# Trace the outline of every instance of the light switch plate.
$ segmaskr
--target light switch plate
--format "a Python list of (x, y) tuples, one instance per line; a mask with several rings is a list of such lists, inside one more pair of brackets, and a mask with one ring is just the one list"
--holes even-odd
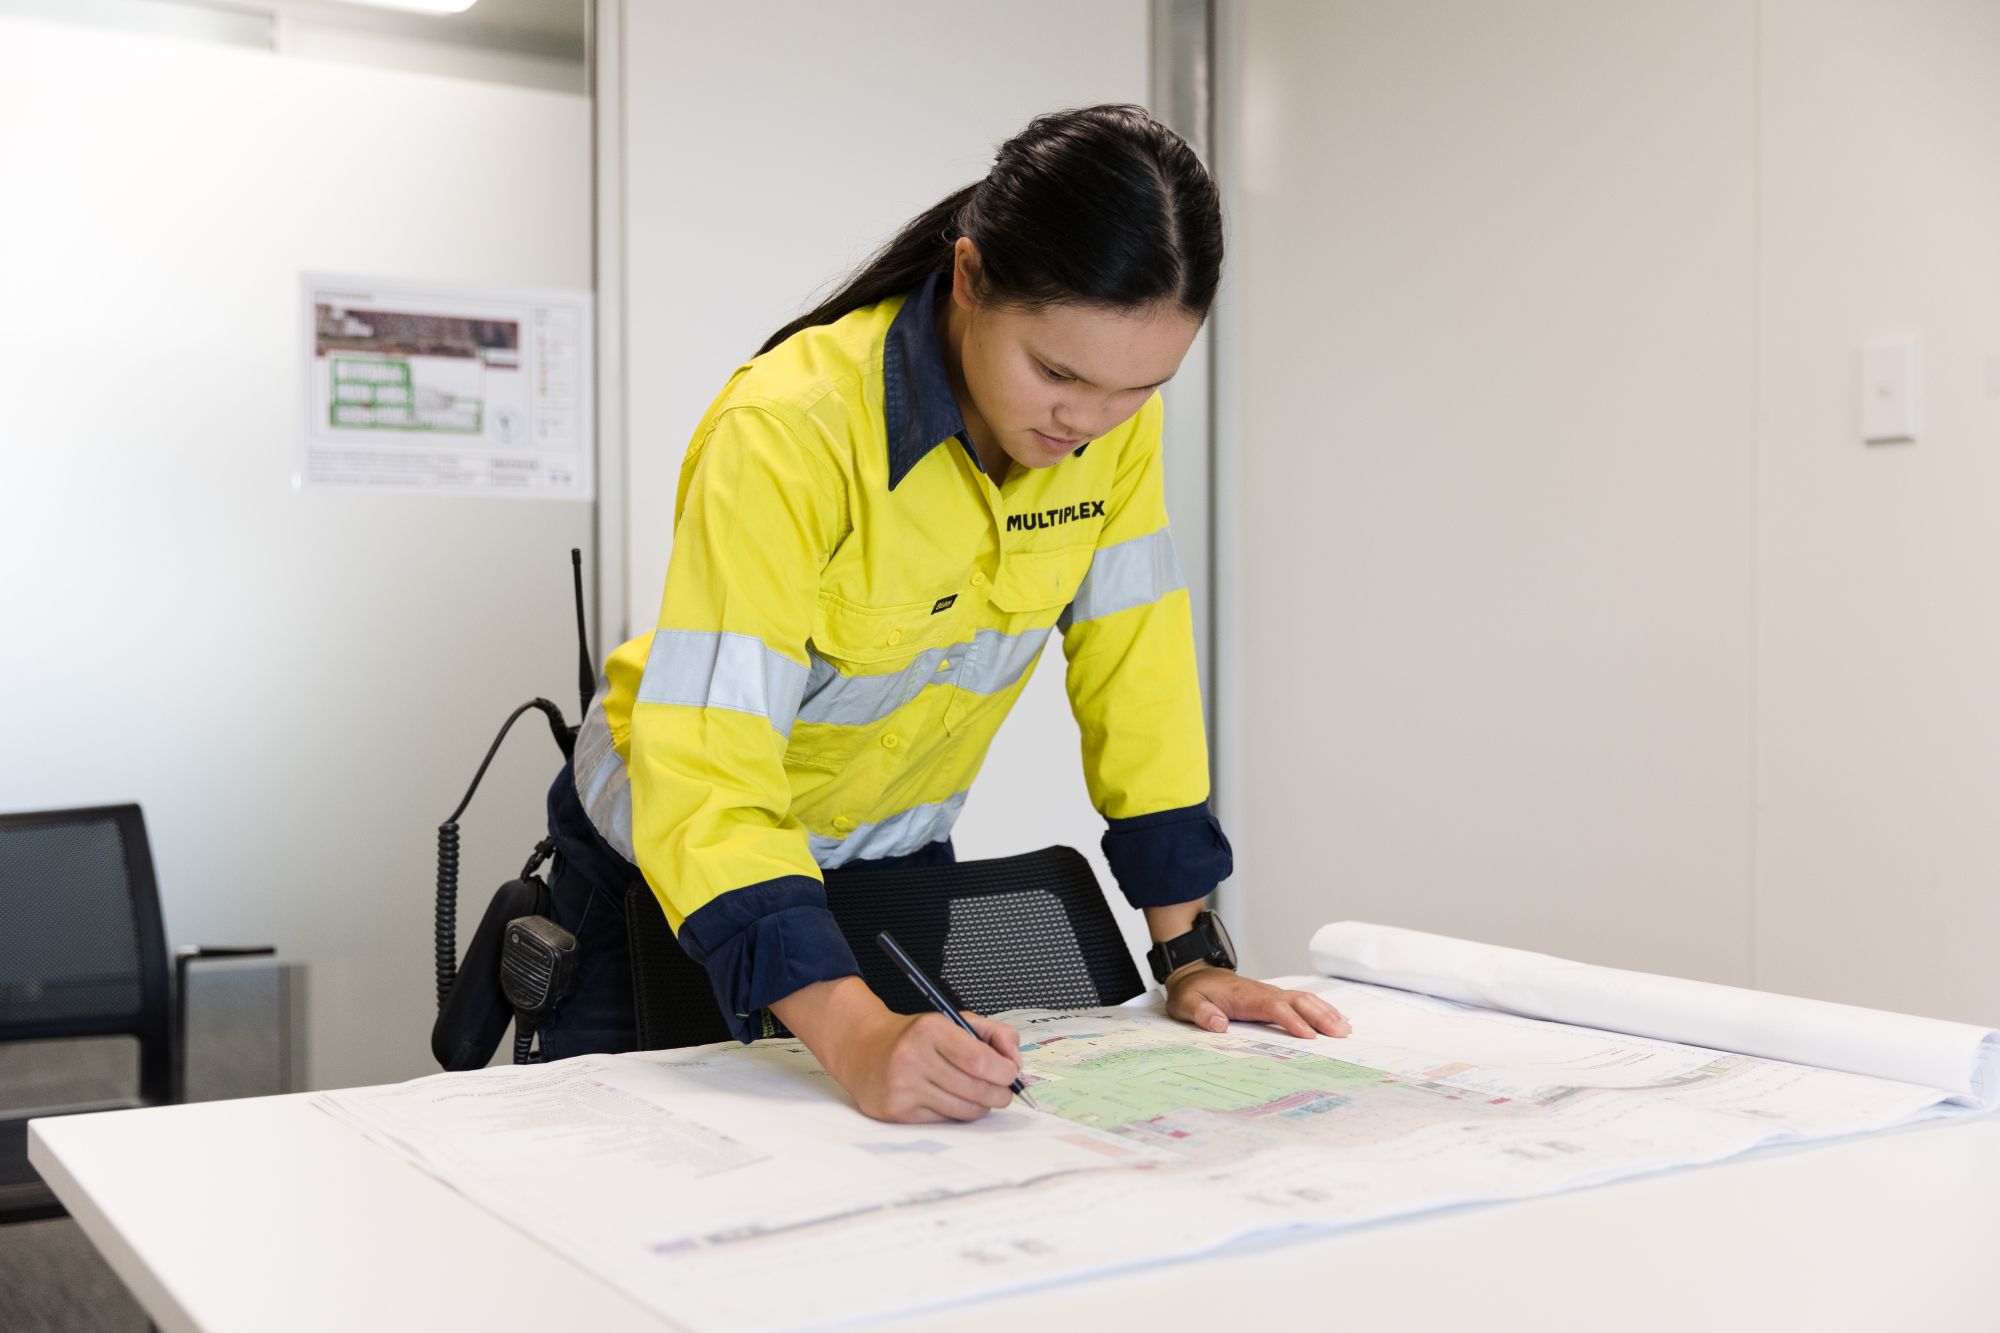
[(1861, 414), (1863, 440), (1867, 443), (1914, 442), (1918, 436), (1920, 406), (1918, 342), (1913, 335), (1873, 339), (1864, 344), (1862, 357)]

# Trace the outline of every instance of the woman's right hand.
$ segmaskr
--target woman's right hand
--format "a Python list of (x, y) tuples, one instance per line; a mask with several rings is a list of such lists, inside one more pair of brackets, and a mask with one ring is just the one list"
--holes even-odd
[(1019, 1074), (1019, 1036), (1010, 1026), (970, 1013), (963, 1015), (984, 1040), (966, 1033), (941, 1014), (899, 1015), (888, 1010), (859, 977), (849, 977), (807, 986), (771, 1006), (779, 1019), (812, 1050), (831, 1075), (853, 1096), (860, 1110), (875, 1119), (906, 1123), (974, 1120), (1012, 1100), (1011, 1083)]

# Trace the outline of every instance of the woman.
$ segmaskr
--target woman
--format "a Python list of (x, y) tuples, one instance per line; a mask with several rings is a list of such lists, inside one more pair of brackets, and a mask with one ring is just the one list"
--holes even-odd
[(1146, 913), (1171, 1015), (1217, 1030), (1231, 1018), (1268, 1020), (1299, 1036), (1346, 1034), (1346, 1021), (1320, 998), (1240, 978), (1201, 901), (1231, 869), (1230, 847), (1208, 808), (1207, 768), (1187, 592), (1172, 552), (1163, 500), (1159, 387), (1177, 371), (1215, 295), (1223, 246), (1217, 190), (1185, 142), (1133, 106), (1099, 106), (1040, 117), (1001, 148), (991, 172), (914, 220), (834, 297), (779, 331), (726, 384), (695, 432), (680, 474), (674, 543), (657, 630), (617, 649), (568, 767), (550, 792), (557, 918), (581, 939), (579, 988), (541, 1029), (550, 1058), (633, 1045), (621, 902), (634, 873), (643, 873), (687, 953), (706, 968), (730, 1031), (746, 1042), (784, 1023), (872, 1117), (896, 1120), (972, 1119), (1008, 1102), (1019, 1038), (1008, 1026), (972, 1016), (981, 1042), (938, 1015), (894, 1015), (869, 990), (825, 903), (822, 869), (950, 862), (950, 828), (990, 742), (1053, 629), (1060, 629), (1091, 799), (1109, 823), (1104, 851), (1126, 897)]

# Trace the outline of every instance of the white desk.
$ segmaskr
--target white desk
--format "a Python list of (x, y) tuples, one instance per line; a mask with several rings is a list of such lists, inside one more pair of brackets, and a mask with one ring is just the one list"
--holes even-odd
[[(1312, 1327), (1449, 1333), (1618, 1329), (1625, 1333), (1766, 1329), (1887, 1333), (1924, 1327), (2000, 1330), (2000, 1116), (1745, 1157), (1741, 1160), (1530, 1201), (1438, 1213), (1288, 1244), (1035, 1291), (893, 1324), (975, 1330), (1133, 1329), (1244, 1333), (1310, 1317)], [(163, 1330), (260, 1333), (270, 1330), (457, 1329), (474, 1333), (651, 1330), (673, 1327), (293, 1095), (37, 1121), (31, 1128), (31, 1159)]]

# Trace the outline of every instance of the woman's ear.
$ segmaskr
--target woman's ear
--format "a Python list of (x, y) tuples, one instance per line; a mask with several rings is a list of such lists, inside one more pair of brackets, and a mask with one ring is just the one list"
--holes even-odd
[(979, 305), (979, 282), (981, 271), (981, 259), (975, 242), (970, 237), (960, 236), (954, 244), (951, 292), (953, 302), (969, 312)]

